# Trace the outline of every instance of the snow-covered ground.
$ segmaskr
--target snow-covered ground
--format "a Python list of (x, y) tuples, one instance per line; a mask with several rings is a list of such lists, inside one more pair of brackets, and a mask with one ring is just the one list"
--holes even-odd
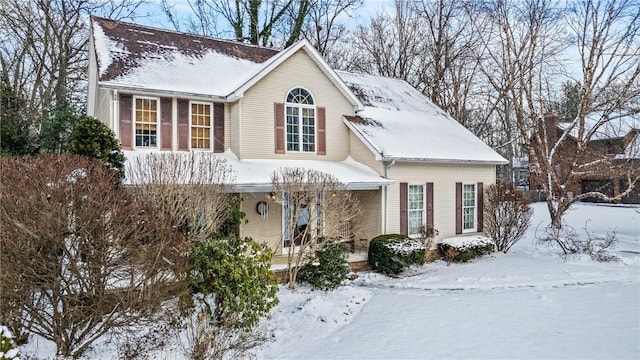
[[(271, 339), (255, 352), (257, 359), (429, 359), (461, 358), (466, 359), (640, 359), (640, 210), (629, 207), (582, 204), (575, 205), (566, 217), (567, 222), (579, 231), (587, 224), (589, 230), (601, 235), (615, 230), (619, 241), (617, 251), (621, 262), (599, 263), (584, 256), (561, 259), (551, 248), (534, 243), (537, 224), (547, 224), (548, 218), (544, 204), (534, 204), (535, 215), (528, 235), (507, 254), (493, 254), (465, 264), (450, 264), (440, 261), (411, 269), (405, 278), (391, 278), (371, 272), (359, 273), (357, 279), (331, 292), (312, 291), (302, 286), (292, 292), (282, 287), (279, 293), (280, 304), (272, 310), (272, 319), (263, 323)], [(27, 345), (22, 349), (28, 353), (36, 353), (40, 357), (51, 357), (51, 345)], [(90, 358), (112, 359), (117, 353), (99, 345), (86, 355)], [(183, 359), (179, 350), (175, 349), (153, 356), (158, 359)]]

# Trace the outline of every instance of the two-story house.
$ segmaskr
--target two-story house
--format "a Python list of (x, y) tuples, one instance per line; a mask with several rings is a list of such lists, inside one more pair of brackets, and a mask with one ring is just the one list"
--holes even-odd
[[(633, 181), (640, 176), (640, 115), (613, 113), (608, 117), (596, 112), (587, 115), (584, 122), (584, 133), (580, 142), (577, 127), (570, 128), (571, 123), (559, 122), (556, 112), (551, 112), (544, 115), (537, 125), (546, 129), (538, 132), (547, 134), (548, 144), (554, 144), (565, 135), (559, 145), (553, 166), (558, 176), (566, 181), (565, 188), (574, 195), (596, 192), (612, 197), (620, 196), (629, 186), (629, 178)], [(544, 178), (538, 170), (538, 164), (532, 161), (530, 179), (531, 189), (541, 189)], [(640, 186), (636, 185), (629, 194), (621, 198), (618, 202), (627, 203), (640, 203)], [(582, 201), (597, 202), (605, 202), (601, 197), (587, 197)], [(578, 169), (566, 165), (574, 162), (589, 165)], [(577, 149), (579, 141), (585, 149), (577, 156)]]
[(482, 232), (483, 187), (495, 182), (495, 166), (507, 161), (404, 81), (376, 76), (348, 73), (332, 69), (305, 39), (282, 51), (93, 17), (89, 47), (89, 81), (88, 114), (100, 119), (111, 128), (119, 139), (127, 157), (145, 151), (169, 152), (210, 151), (228, 160), (235, 172), (233, 187), (243, 198), (242, 207), (249, 221), (241, 226), (241, 234), (271, 244), (278, 254), (283, 250), (285, 211), (282, 204), (270, 200), (272, 172), (283, 167), (301, 167), (330, 173), (357, 195), (364, 210), (357, 239), (369, 239), (384, 232), (416, 235), (421, 224), (430, 224), (439, 230), (439, 238)]

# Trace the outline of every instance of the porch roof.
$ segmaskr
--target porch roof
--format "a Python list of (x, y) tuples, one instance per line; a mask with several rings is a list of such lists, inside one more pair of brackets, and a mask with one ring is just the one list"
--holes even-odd
[[(239, 159), (230, 149), (223, 153), (204, 153), (200, 152), (195, 154), (223, 158), (232, 169), (231, 179), (229, 183), (234, 192), (269, 192), (273, 190), (271, 176), (275, 171), (286, 168), (300, 168), (319, 171), (333, 175), (348, 190), (376, 190), (383, 186), (391, 185), (394, 181), (380, 176), (367, 166), (349, 157), (341, 161), (295, 160), (269, 159)], [(124, 151), (127, 169), (131, 164), (131, 160), (149, 153), (148, 151)], [(189, 154), (185, 152), (177, 152), (181, 154)]]

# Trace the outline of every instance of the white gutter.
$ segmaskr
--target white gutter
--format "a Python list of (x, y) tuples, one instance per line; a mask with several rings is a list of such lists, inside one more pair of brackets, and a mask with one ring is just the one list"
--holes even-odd
[[(273, 185), (270, 183), (254, 183), (252, 184), (229, 184), (233, 186), (235, 192), (246, 193), (252, 193), (273, 192)], [(378, 190), (381, 186), (385, 188), (393, 182), (390, 181), (383, 182), (363, 182), (349, 183), (345, 184), (345, 190)]]
[(497, 165), (506, 164), (510, 161), (503, 159), (502, 161), (496, 160), (476, 160), (454, 159), (445, 159), (423, 158), (411, 158), (403, 157), (383, 156), (382, 159), (384, 161), (390, 161), (394, 162), (397, 161), (402, 162), (423, 163), (446, 164), (467, 164), (490, 165)]
[(228, 102), (227, 98), (223, 96), (213, 95), (206, 95), (186, 92), (152, 89), (147, 89), (138, 87), (126, 86), (101, 82), (99, 86), (106, 89), (119, 90), (136, 95), (168, 96), (175, 97), (187, 97), (196, 100), (200, 100), (222, 102)]

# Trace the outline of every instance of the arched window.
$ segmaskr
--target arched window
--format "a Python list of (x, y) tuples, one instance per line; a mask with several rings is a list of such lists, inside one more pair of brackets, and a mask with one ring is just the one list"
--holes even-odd
[(288, 93), (286, 100), (286, 147), (287, 151), (298, 152), (296, 151), (309, 152), (316, 152), (316, 118), (314, 102), (313, 98), (307, 90), (300, 88), (295, 88)]

